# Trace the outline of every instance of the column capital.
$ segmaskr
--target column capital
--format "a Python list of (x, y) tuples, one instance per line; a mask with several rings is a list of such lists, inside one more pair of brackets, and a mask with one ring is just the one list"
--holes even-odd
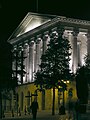
[(73, 29), (72, 35), (75, 37), (77, 37), (79, 33), (79, 29)]
[(33, 40), (29, 42), (29, 46), (32, 47), (34, 45), (34, 41)]
[(58, 38), (58, 32), (56, 31), (52, 31), (50, 35), (50, 36), (54, 38)]
[(46, 40), (48, 39), (49, 35), (47, 34), (46, 33), (43, 37), (43, 40), (47, 41)]
[(17, 46), (14, 46), (12, 50), (15, 51), (17, 50)]
[(23, 46), (24, 49), (28, 49), (27, 48), (29, 44), (28, 43), (24, 43)]
[(20, 45), (16, 48), (20, 51), (23, 51), (23, 45)]
[(42, 39), (40, 37), (36, 39), (36, 43), (39, 44)]

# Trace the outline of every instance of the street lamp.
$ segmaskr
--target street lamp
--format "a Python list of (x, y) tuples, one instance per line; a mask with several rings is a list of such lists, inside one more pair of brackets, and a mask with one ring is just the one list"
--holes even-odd
[(59, 111), (59, 115), (61, 111), (60, 110), (60, 101), (61, 97), (60, 99), (61, 93), (61, 86), (59, 84), (58, 89), (58, 101)]
[[(65, 114), (65, 107), (64, 98), (65, 100), (64, 96), (64, 92), (66, 88), (67, 85), (65, 85), (69, 83), (69, 81), (60, 80), (62, 81), (60, 81), (59, 79), (58, 84), (58, 100), (59, 110), (59, 114)], [(61, 101), (62, 98), (62, 104), (60, 101)], [(61, 94), (62, 96), (62, 97), (61, 99)], [(62, 91), (62, 94), (61, 93)]]
[[(63, 92), (63, 87), (61, 85), (61, 81), (58, 81), (58, 100), (59, 110), (59, 114), (64, 114), (65, 113), (64, 100), (64, 93), (62, 98), (61, 95), (62, 95), (61, 92)], [(63, 104), (61, 103), (62, 101), (60, 100), (63, 100)]]

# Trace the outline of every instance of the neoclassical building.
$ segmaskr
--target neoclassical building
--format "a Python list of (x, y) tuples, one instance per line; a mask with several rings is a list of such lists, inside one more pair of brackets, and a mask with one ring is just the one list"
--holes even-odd
[[(34, 95), (35, 93), (37, 88), (34, 84), (34, 77), (35, 71), (36, 73), (39, 68), (40, 60), (41, 55), (44, 54), (46, 49), (47, 49), (47, 45), (50, 40), (50, 35), (53, 33), (57, 34), (57, 32), (58, 34), (61, 27), (63, 27), (64, 28), (63, 37), (67, 38), (70, 42), (72, 48), (71, 50), (71, 54), (70, 67), (71, 71), (75, 73), (77, 68), (83, 65), (84, 65), (84, 59), (85, 55), (90, 54), (90, 21), (69, 18), (62, 16), (43, 14), (41, 14), (29, 12), (9, 38), (8, 41), (13, 47), (12, 51), (14, 56), (14, 59), (12, 63), (13, 75), (14, 76), (18, 78), (18, 82), (19, 86), (15, 89), (18, 95), (18, 101), (13, 100), (13, 92), (12, 95), (12, 100), (11, 105), (14, 110), (16, 102), (18, 102), (18, 106), (22, 112), (23, 111), (26, 105), (27, 109), (30, 105), (35, 96)], [(52, 90), (47, 90), (43, 92), (36, 91), (39, 93), (38, 94), (37, 98), (39, 103), (39, 108), (40, 110), (47, 109), (52, 109)], [(76, 93), (75, 86), (75, 82), (72, 83), (67, 83), (68, 87), (67, 90), (64, 95), (65, 99), (65, 103), (67, 103), (68, 99), (68, 90), (73, 87), (73, 94), (72, 98), (73, 100), (77, 98)], [(58, 91), (56, 88), (56, 91), (55, 108), (58, 109), (59, 100), (58, 97)], [(15, 71), (21, 71), (23, 70), (25, 71), (24, 76), (22, 72), (20, 73)], [(23, 64), (20, 66), (19, 62)], [(61, 93), (61, 97), (62, 99), (62, 95)]]

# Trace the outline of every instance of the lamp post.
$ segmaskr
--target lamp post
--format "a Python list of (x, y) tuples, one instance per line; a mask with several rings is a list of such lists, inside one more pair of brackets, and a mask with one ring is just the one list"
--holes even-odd
[[(63, 87), (59, 86), (58, 89), (58, 95), (59, 103), (58, 101), (59, 105), (59, 115), (61, 115), (65, 114), (65, 110), (64, 101), (64, 91)], [(62, 98), (62, 103), (61, 104), (61, 100)], [(62, 95), (62, 97), (60, 96)], [(62, 91), (62, 94), (61, 93)]]
[(60, 98), (61, 94), (60, 89), (61, 86), (58, 86), (58, 101), (59, 111), (59, 115), (60, 113)]
[[(59, 105), (59, 114), (65, 114), (65, 97), (64, 97), (64, 91), (65, 91), (65, 88), (64, 87), (66, 87), (66, 85), (64, 84), (69, 83), (69, 81), (64, 81), (62, 80), (60, 81), (60, 80), (58, 81), (58, 105)], [(60, 102), (61, 100), (62, 99), (62, 103)], [(61, 98), (61, 95), (62, 95), (62, 98)], [(63, 87), (62, 87), (63, 86)], [(62, 94), (61, 94), (62, 93)]]

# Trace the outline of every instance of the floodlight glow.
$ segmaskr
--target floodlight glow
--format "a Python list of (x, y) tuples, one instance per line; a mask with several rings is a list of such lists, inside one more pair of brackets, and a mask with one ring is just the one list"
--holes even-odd
[(31, 22), (33, 23), (29, 25), (25, 30), (25, 32), (27, 32), (41, 25), (41, 21), (37, 21), (35, 22)]

